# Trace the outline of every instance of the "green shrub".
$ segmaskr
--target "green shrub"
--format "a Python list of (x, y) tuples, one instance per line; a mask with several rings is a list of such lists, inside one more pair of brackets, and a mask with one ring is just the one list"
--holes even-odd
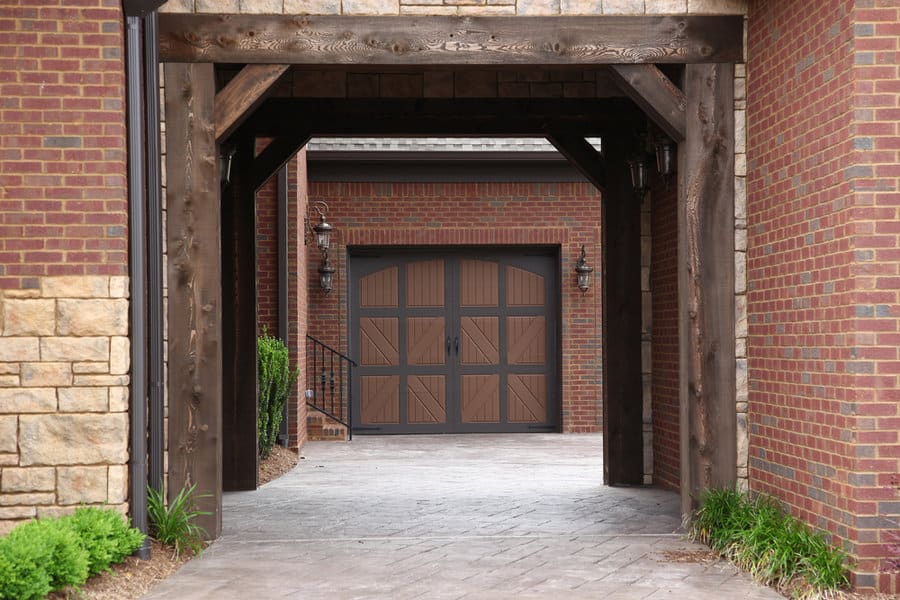
[(282, 340), (269, 336), (265, 328), (263, 334), (258, 340), (258, 375), (259, 379), (258, 422), (259, 455), (264, 458), (268, 457), (275, 445), (282, 420), (284, 407), (291, 389), (298, 378), (299, 371), (290, 369), (288, 349)]
[[(78, 586), (85, 582), (89, 575), (108, 568), (111, 563), (118, 562), (140, 546), (144, 538), (143, 533), (129, 527), (120, 514), (112, 509), (80, 508), (75, 514), (57, 519), (31, 521), (17, 527), (6, 538), (0, 538), (0, 599), (30, 600), (45, 597), (49, 592)], [(106, 548), (101, 553), (98, 548)]]
[(803, 523), (784, 512), (782, 508), (774, 499), (760, 495), (751, 499), (736, 490), (710, 490), (704, 495), (702, 506), (695, 514), (690, 531), (690, 538), (704, 543), (748, 572), (761, 583), (789, 590), (796, 596), (807, 596), (840, 589), (849, 585), (846, 566), (847, 556), (842, 550), (831, 547), (820, 534), (812, 531)]
[(195, 554), (201, 554), (203, 547), (202, 540), (207, 535), (205, 530), (194, 522), (197, 517), (211, 514), (210, 512), (197, 510), (195, 502), (197, 483), (180, 490), (173, 500), (166, 506), (162, 493), (152, 488), (148, 488), (148, 513), (153, 537), (159, 542), (173, 547), (177, 557), (183, 550), (188, 549)]
[(145, 539), (144, 533), (130, 527), (117, 511), (90, 507), (82, 507), (64, 521), (79, 537), (88, 555), (88, 571), (91, 576), (108, 569), (110, 565), (120, 562), (140, 547)]

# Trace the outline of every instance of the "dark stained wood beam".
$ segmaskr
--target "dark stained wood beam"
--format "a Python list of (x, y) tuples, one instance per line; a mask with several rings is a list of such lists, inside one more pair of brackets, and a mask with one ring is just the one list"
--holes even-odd
[(160, 19), (160, 61), (326, 65), (498, 65), (577, 65), (634, 63), (697, 63), (742, 61), (743, 18), (739, 16), (614, 16), (508, 17), (396, 16), (371, 17), (267, 15), (161, 14)]
[(239, 126), (266, 97), (272, 90), (275, 84), (290, 67), (289, 65), (279, 65), (262, 64), (258, 65), (247, 65), (220, 91), (216, 94), (215, 103), (215, 113), (216, 135), (217, 141), (222, 141)]
[(312, 136), (308, 126), (305, 122), (296, 126), (287, 126), (280, 136), (272, 140), (266, 148), (253, 160), (248, 181), (249, 189), (256, 191), (300, 150), (305, 146)]
[(625, 98), (583, 99), (488, 99), (484, 100), (408, 99), (401, 100), (367, 99), (293, 99), (271, 98), (239, 129), (263, 137), (277, 137), (291, 127), (319, 135), (408, 135), (422, 134), (471, 135), (543, 135), (548, 131), (560, 133), (577, 133), (586, 136), (596, 135), (627, 120), (637, 125), (644, 119), (635, 109), (632, 102)]
[(197, 484), (197, 509), (208, 512), (197, 520), (211, 539), (220, 536), (222, 520), (222, 376), (221, 275), (218, 160), (214, 129), (215, 82), (213, 64), (170, 64), (165, 65), (166, 156), (167, 166), (168, 329), (169, 333), (168, 352), (169, 451), (168, 492), (170, 501), (184, 486)]
[(657, 66), (650, 64), (640, 65), (612, 65), (609, 70), (614, 73), (620, 84), (622, 91), (641, 107), (654, 123), (676, 142), (685, 140), (686, 124), (686, 96)]
[(605, 140), (603, 152), (606, 169), (606, 190), (602, 197), (601, 244), (603, 251), (601, 266), (602, 294), (603, 400), (604, 482), (609, 485), (641, 485), (643, 481), (642, 383), (641, 352), (642, 347), (640, 220), (641, 199), (636, 197), (632, 189), (627, 161), (627, 144), (622, 140), (628, 140), (634, 129), (614, 131)]
[(222, 193), (222, 277), (223, 367), (224, 386), (223, 393), (223, 433), (228, 442), (223, 449), (223, 487), (224, 491), (255, 490), (258, 482), (258, 409), (256, 255), (256, 214), (255, 193), (248, 180), (248, 172), (254, 158), (255, 140), (251, 137), (244, 137), (236, 145), (232, 170), (232, 179)]
[(685, 89), (687, 100), (687, 136), (679, 146), (678, 251), (678, 296), (680, 355), (681, 482), (682, 513), (688, 514), (699, 505), (703, 491), (715, 487), (732, 487), (736, 479), (735, 335), (734, 282), (734, 144), (733, 65), (729, 64), (687, 65)]
[(583, 137), (576, 134), (556, 133), (548, 133), (546, 138), (577, 170), (603, 194), (607, 186), (605, 165), (600, 153)]

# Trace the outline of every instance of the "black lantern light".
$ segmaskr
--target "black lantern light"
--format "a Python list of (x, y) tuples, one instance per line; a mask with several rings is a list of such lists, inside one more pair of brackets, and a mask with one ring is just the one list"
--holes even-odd
[(587, 292), (590, 286), (590, 279), (593, 268), (587, 264), (586, 257), (585, 246), (581, 245), (580, 257), (576, 263), (575, 270), (577, 277), (578, 288), (582, 291), (583, 294)]
[(670, 180), (675, 171), (675, 148), (671, 140), (664, 139), (657, 142), (655, 146), (657, 169), (659, 173), (663, 178), (667, 187)]
[(323, 252), (327, 252), (330, 247), (331, 236), (334, 228), (327, 222), (325, 213), (328, 209), (328, 205), (323, 201), (317, 201), (314, 205), (314, 209), (319, 213), (319, 222), (312, 228), (316, 238), (317, 247)]
[(333, 288), (333, 281), (336, 270), (330, 263), (327, 252), (325, 251), (321, 265), (318, 268), (320, 288), (327, 294), (331, 292)]
[(642, 158), (637, 158), (628, 161), (629, 170), (631, 177), (632, 185), (635, 195), (642, 200), (644, 196), (649, 189), (649, 172), (646, 161)]

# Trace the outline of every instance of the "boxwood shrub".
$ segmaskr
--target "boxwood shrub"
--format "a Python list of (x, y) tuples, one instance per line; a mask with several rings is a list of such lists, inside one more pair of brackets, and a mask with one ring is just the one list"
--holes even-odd
[(71, 515), (55, 519), (33, 520), (17, 527), (7, 536), (0, 539), (0, 600), (30, 600), (43, 598), (51, 592), (82, 585), (89, 576), (108, 569), (110, 565), (119, 562), (140, 547), (145, 535), (130, 526), (116, 510), (82, 507)]

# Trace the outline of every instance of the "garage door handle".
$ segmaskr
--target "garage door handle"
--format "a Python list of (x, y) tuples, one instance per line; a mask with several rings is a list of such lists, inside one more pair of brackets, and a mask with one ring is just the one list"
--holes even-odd
[(446, 351), (449, 356), (451, 349), (451, 340), (450, 336), (446, 336)]
[(455, 352), (458, 356), (459, 352), (459, 338), (457, 335), (454, 339), (454, 342)]

